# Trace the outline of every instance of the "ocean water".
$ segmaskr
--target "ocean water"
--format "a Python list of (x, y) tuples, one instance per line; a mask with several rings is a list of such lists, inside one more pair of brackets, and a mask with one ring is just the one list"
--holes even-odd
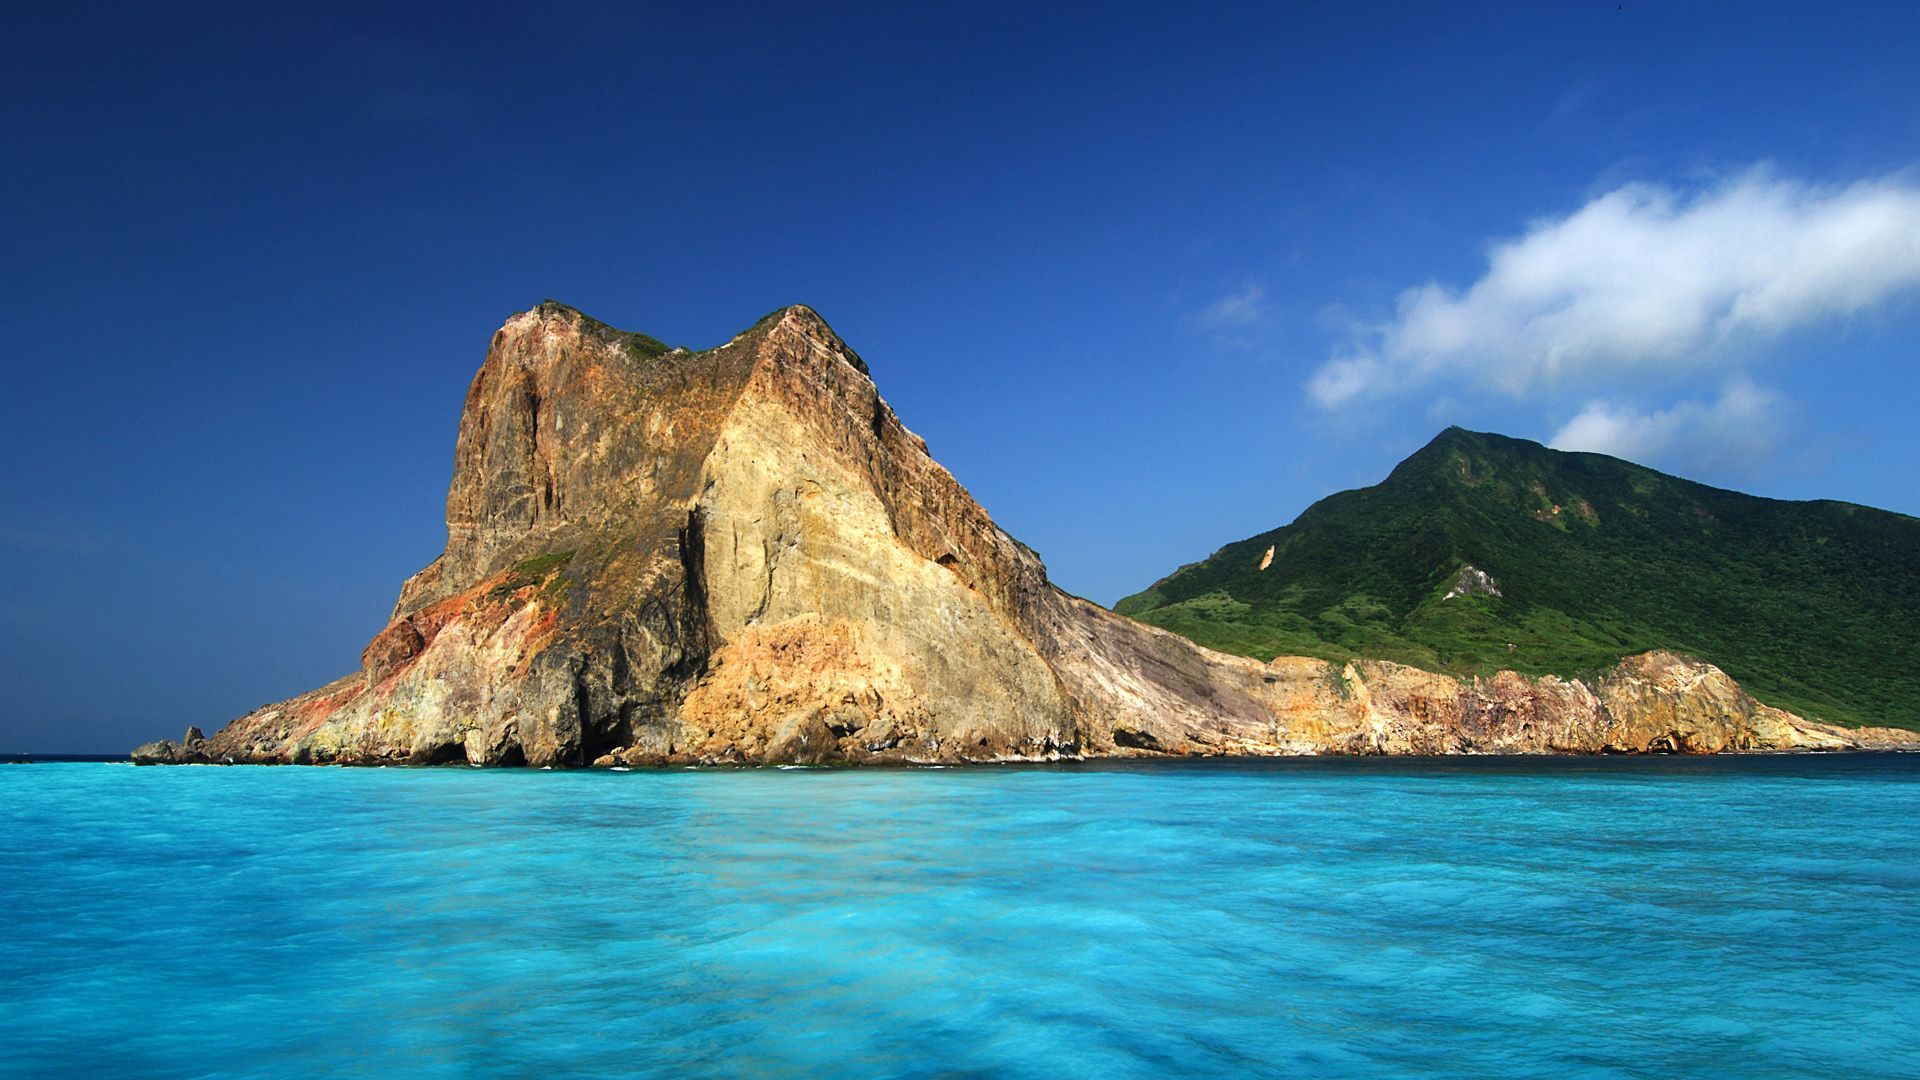
[(1920, 1076), (1920, 755), (1695, 759), (1327, 761), (1060, 768), (595, 772), (130, 767), (111, 763), (0, 766), (0, 1071), (10, 1075), (175, 1076), (391, 1075), (497, 1077), (572, 1075), (1102, 1077), (1181, 1076)]

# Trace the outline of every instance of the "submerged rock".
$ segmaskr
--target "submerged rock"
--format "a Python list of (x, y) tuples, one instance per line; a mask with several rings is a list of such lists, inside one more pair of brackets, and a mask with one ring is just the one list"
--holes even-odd
[(1662, 653), (1633, 658), (1593, 685), (1507, 673), (1469, 682), (1393, 664), (1281, 657), (1267, 664), (1214, 652), (1059, 591), (1034, 552), (1001, 531), (880, 397), (863, 362), (807, 307), (783, 308), (720, 348), (692, 354), (609, 328), (551, 302), (507, 320), (468, 392), (457, 439), (445, 553), (403, 585), (389, 624), (363, 650), (359, 672), (239, 718), (212, 737), (150, 743), (132, 752), (138, 764), (213, 762), (556, 766), (697, 763), (984, 761), (1086, 756), (1222, 754), (1716, 751), (1878, 745), (1888, 737), (1817, 725), (1756, 703), (1715, 667)]

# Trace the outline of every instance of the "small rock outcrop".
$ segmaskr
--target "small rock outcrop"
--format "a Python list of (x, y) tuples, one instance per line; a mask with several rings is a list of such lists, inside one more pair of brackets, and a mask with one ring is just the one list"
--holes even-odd
[(1282, 657), (1268, 663), (1216, 653), (1061, 592), (1032, 551), (1001, 531), (879, 396), (864, 362), (807, 307), (783, 308), (716, 350), (669, 350), (550, 302), (506, 321), (468, 392), (457, 442), (444, 553), (404, 584), (388, 625), (365, 647), (358, 672), (239, 718), (213, 736), (151, 743), (132, 753), (138, 763), (216, 762), (560, 766), (698, 763), (991, 761), (1094, 756), (1353, 753), (1669, 752), (1879, 746), (1905, 736), (1816, 725), (1757, 703), (1715, 667), (1663, 653), (1631, 658), (1595, 684), (1503, 674), (1467, 682), (1401, 665)]
[(1493, 577), (1486, 572), (1470, 564), (1462, 566), (1454, 578), (1448, 590), (1443, 596), (1443, 600), (1464, 596), (1484, 595), (1497, 597), (1503, 595), (1498, 583)]

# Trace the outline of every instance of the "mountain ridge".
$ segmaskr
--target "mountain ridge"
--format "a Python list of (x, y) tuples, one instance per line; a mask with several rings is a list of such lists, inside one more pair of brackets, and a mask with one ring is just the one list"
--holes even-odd
[[(1605, 455), (1555, 450), (1527, 440), (1451, 427), (1394, 467), (1380, 483), (1320, 499), (1288, 524), (1230, 544), (1116, 603), (1115, 609), (1226, 651), (1249, 655), (1296, 652), (1336, 659), (1365, 654), (1467, 675), (1507, 666), (1532, 674), (1580, 675), (1649, 648), (1698, 655), (1794, 710), (1842, 723), (1920, 726), (1920, 688), (1899, 672), (1914, 669), (1920, 621), (1920, 518), (1836, 500), (1778, 500), (1706, 485)], [(1490, 577), (1500, 593), (1446, 596), (1446, 585), (1470, 570)], [(1257, 568), (1268, 547), (1274, 551), (1269, 568)]]

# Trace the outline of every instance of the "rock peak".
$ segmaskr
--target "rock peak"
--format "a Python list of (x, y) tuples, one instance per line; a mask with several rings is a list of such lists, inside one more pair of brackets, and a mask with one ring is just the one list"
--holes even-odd
[(831, 327), (812, 307), (802, 304), (793, 304), (775, 310), (755, 323), (746, 333), (764, 330), (770, 335), (779, 334), (792, 335), (810, 345), (838, 355), (863, 375), (871, 376), (870, 369), (865, 362)]
[(648, 334), (620, 329), (559, 300), (546, 299), (533, 307), (508, 317), (494, 339), (496, 349), (504, 339), (529, 333), (552, 333), (555, 322), (572, 332), (620, 346), (637, 359), (649, 359), (671, 352), (708, 353), (754, 335), (786, 335), (838, 355), (862, 374), (872, 376), (866, 362), (841, 338), (814, 308), (800, 303), (774, 309), (720, 346), (701, 350), (675, 349)]

